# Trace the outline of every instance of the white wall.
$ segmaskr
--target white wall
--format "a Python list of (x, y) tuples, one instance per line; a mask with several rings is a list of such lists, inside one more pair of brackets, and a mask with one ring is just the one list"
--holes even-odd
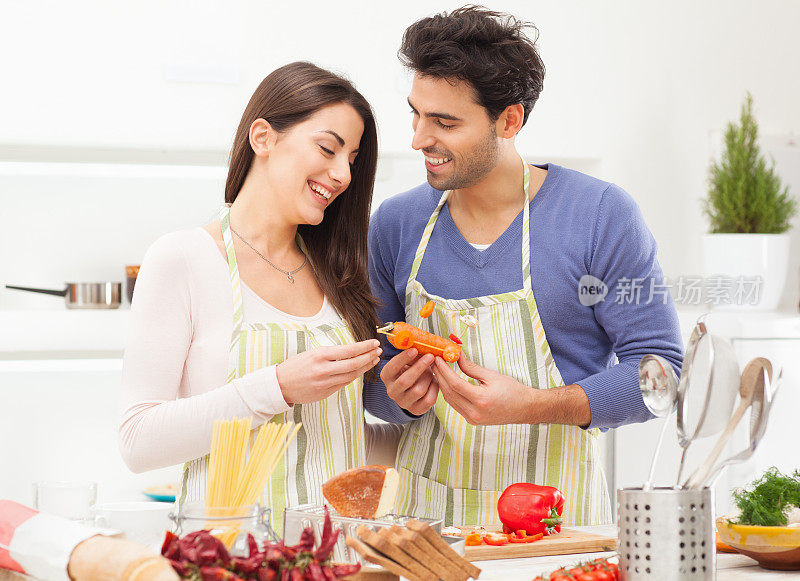
[[(274, 67), (294, 59), (309, 59), (347, 73), (371, 100), (378, 114), (384, 152), (407, 152), (411, 128), (405, 99), (408, 82), (394, 55), (403, 29), (413, 20), (436, 11), (454, 8), (459, 3), (410, 1), (388, 4), (361, 1), (304, 3), (200, 0), (195, 2), (59, 0), (0, 0), (0, 52), (3, 56), (0, 98), (0, 151), (14, 145), (103, 146), (226, 151), (242, 110), (256, 83)], [(634, 194), (661, 246), (661, 261), (669, 275), (701, 272), (696, 244), (705, 226), (698, 203), (704, 191), (711, 135), (737, 116), (746, 89), (753, 93), (763, 134), (800, 133), (800, 77), (795, 73), (800, 50), (795, 37), (800, 5), (791, 0), (650, 3), (618, 0), (607, 1), (527, 2), (519, 0), (487, 3), (535, 22), (541, 31), (540, 46), (548, 70), (543, 95), (519, 141), (521, 150), (533, 158), (569, 157), (601, 159), (600, 176), (618, 183)], [(33, 236), (29, 256), (38, 258), (44, 249)]]

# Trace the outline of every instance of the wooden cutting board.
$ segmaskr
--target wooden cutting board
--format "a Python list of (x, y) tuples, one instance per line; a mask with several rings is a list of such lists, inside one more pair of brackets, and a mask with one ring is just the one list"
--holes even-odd
[[(562, 528), (560, 533), (544, 537), (542, 540), (531, 543), (509, 544), (501, 546), (482, 545), (478, 546), (466, 546), (465, 551), (465, 558), (470, 561), (489, 560), (551, 555), (611, 551), (617, 548), (617, 538), (566, 528)], [(487, 531), (493, 532), (488, 526)]]

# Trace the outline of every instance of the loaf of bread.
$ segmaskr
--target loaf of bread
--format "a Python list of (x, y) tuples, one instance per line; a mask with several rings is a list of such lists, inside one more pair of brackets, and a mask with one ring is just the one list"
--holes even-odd
[(394, 468), (377, 465), (371, 465), (352, 469), (335, 476), (322, 485), (322, 494), (339, 515), (347, 517), (372, 519), (389, 514), (393, 511), (399, 484), (399, 474)]

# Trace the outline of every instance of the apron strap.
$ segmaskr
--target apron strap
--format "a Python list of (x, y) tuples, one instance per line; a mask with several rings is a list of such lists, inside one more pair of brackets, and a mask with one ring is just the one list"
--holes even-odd
[[(530, 197), (529, 193), (530, 187), (530, 166), (520, 157), (523, 167), (523, 191), (525, 198), (523, 213), (522, 236), (522, 258), (523, 280), (523, 290), (531, 291), (530, 242), (530, 210), (529, 205)], [(451, 190), (446, 190), (442, 195), (436, 208), (429, 218), (418, 246), (413, 261), (408, 283), (410, 285), (415, 282), (428, 244), (442, 208), (450, 195)]]
[[(240, 338), (243, 320), (243, 307), (241, 285), (230, 225), (229, 218), (229, 206), (226, 204), (221, 207), (219, 216), (222, 235), (226, 250), (231, 284), (233, 303), (233, 328), (229, 353), (231, 354), (238, 353), (238, 346)], [(229, 375), (228, 381), (232, 380), (235, 376), (237, 370), (233, 369)]]

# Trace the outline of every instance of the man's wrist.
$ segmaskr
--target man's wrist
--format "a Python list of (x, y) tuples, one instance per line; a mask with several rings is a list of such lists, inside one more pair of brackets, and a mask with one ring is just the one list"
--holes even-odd
[(574, 425), (585, 428), (591, 423), (591, 410), (588, 398), (582, 387), (576, 384), (546, 389), (533, 389), (526, 411), (527, 423), (536, 424), (544, 423)]

